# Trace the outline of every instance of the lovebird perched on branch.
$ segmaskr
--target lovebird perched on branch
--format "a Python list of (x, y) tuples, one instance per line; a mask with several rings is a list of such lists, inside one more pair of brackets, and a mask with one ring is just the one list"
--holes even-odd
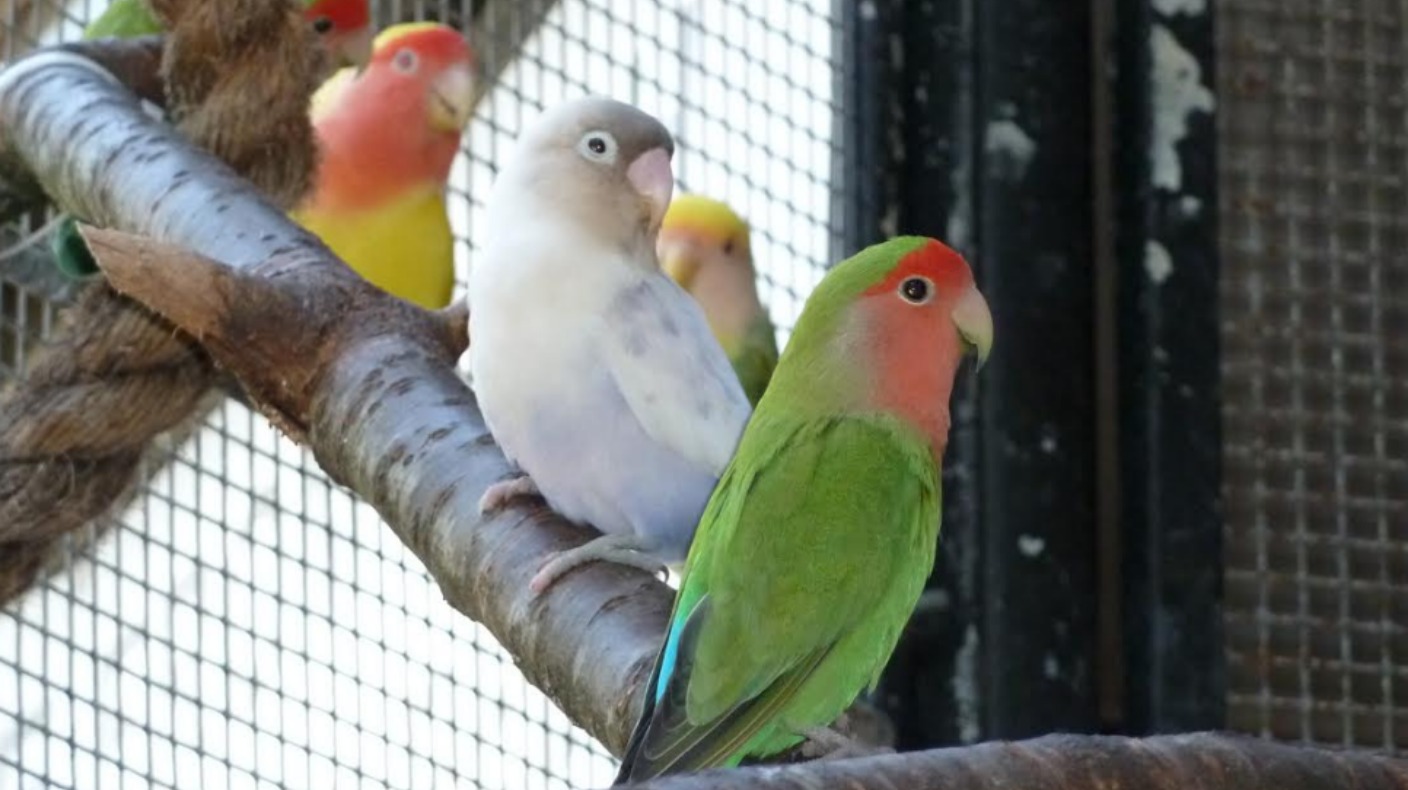
[(528, 130), (498, 176), (489, 202), (483, 249), (470, 271), (468, 368), (486, 421), (497, 443), (526, 476), (496, 484), (485, 493), (480, 508), (491, 511), (516, 495), (539, 493), (564, 517), (596, 526), (605, 536), (547, 562), (530, 583), (539, 592), (572, 567), (593, 560), (607, 560), (652, 570), (684, 560), (697, 520), (747, 421), (751, 407), (697, 304), (660, 270), (655, 251), (659, 225), (673, 192), (672, 139), (660, 121), (630, 105), (593, 97), (565, 103), (548, 112)]
[(659, 259), (664, 270), (701, 303), (714, 335), (725, 351), (751, 404), (758, 403), (779, 360), (775, 329), (758, 295), (748, 225), (727, 204), (701, 196), (688, 194), (677, 197), (664, 217), (658, 243)]
[(810, 298), (729, 467), (708, 503), (689, 555), (642, 716), (628, 747), (617, 783), (736, 764), (745, 756), (764, 756), (792, 747), (835, 720), (864, 688), (875, 686), (931, 571), (940, 519), (940, 469), (950, 423), (948, 403), (961, 357), (971, 349), (982, 363), (992, 346), (992, 318), (964, 259), (932, 238), (900, 237), (867, 249), (830, 270)]
[(453, 286), (453, 237), (443, 196), (462, 133), (476, 103), (475, 60), (463, 35), (443, 24), (423, 22), (388, 27), (376, 39), (372, 60), (360, 75), (347, 68), (332, 77), (314, 96), (312, 115), (319, 142), (320, 160), (314, 192), (291, 214), (294, 220), (318, 236), (359, 274), (380, 288), (423, 307), (438, 309), (449, 304)]
[[(304, 16), (318, 33), (320, 44), (327, 49), (333, 67), (365, 65), (370, 56), (374, 30), (371, 23), (368, 0), (306, 0)], [(163, 29), (144, 0), (115, 0), (106, 11), (85, 29), (84, 39), (115, 38), (130, 38), (160, 33)], [(73, 217), (64, 217), (59, 222), (50, 243), (59, 269), (71, 277), (84, 277), (97, 272), (97, 265), (79, 234)]]

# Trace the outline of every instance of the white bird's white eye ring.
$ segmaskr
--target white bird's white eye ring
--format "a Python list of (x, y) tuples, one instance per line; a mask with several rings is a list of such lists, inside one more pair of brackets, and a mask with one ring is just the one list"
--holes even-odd
[(413, 50), (407, 49), (398, 50), (392, 60), (393, 67), (398, 71), (409, 74), (417, 71), (419, 59), (418, 56)]
[(932, 300), (935, 290), (932, 281), (925, 277), (919, 276), (911, 276), (904, 279), (898, 287), (898, 292), (902, 299), (914, 305), (922, 305)]
[(608, 132), (601, 130), (594, 130), (586, 133), (579, 142), (577, 147), (580, 154), (588, 160), (608, 164), (614, 163), (617, 157), (618, 145), (616, 139)]

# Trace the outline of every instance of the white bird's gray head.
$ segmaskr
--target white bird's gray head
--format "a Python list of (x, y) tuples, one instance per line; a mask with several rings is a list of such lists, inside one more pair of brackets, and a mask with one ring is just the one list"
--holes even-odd
[(674, 183), (671, 160), (674, 149), (672, 136), (659, 120), (632, 105), (606, 98), (590, 97), (561, 103), (547, 111), (521, 136), (516, 153), (498, 179), (527, 189), (562, 219), (586, 224), (593, 233), (604, 235), (629, 248), (645, 242), (653, 250), (660, 223), (671, 199)]

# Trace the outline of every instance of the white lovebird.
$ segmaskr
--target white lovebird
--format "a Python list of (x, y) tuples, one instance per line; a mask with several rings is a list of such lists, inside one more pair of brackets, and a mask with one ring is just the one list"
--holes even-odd
[(703, 508), (733, 453), (751, 410), (740, 384), (697, 303), (661, 271), (655, 251), (659, 226), (673, 193), (672, 136), (657, 119), (632, 106), (600, 97), (565, 102), (544, 114), (523, 136), (498, 176), (488, 200), (483, 248), (470, 267), (468, 372), (491, 434), (525, 476), (490, 486), (480, 503), (486, 513), (516, 496), (540, 493), (551, 507), (570, 520), (595, 526), (605, 535), (549, 560), (530, 584), (540, 592), (573, 567), (598, 559), (656, 571), (682, 564)]

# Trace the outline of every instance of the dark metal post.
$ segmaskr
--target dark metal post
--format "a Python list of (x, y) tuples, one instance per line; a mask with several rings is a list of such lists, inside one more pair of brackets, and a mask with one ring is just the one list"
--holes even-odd
[(960, 0), (945, 2), (858, 2), (851, 46), (843, 50), (860, 108), (847, 108), (861, 132), (845, 140), (858, 147), (848, 183), (876, 211), (857, 244), (898, 232), (941, 237), (969, 256), (997, 317), (997, 351), (976, 385), (970, 377), (956, 404), (945, 477), (945, 522), (934, 577), (882, 687), (880, 698), (896, 718), (903, 747), (1095, 728), (1096, 549), (1093, 484), (1092, 195), (1090, 156), (1090, 21), (1083, 7), (1036, 0)]
[(1116, 4), (1114, 39), (1118, 62), (1115, 105), (1117, 242), (1113, 274), (1117, 283), (1121, 518), (1125, 555), (1126, 730), (1137, 734), (1223, 727), (1225, 688), (1221, 602), (1222, 570), (1220, 374), (1213, 56), (1213, 11), (1210, 3), (1153, 4), (1174, 7), (1173, 14), (1156, 13), (1148, 0), (1125, 0)]

